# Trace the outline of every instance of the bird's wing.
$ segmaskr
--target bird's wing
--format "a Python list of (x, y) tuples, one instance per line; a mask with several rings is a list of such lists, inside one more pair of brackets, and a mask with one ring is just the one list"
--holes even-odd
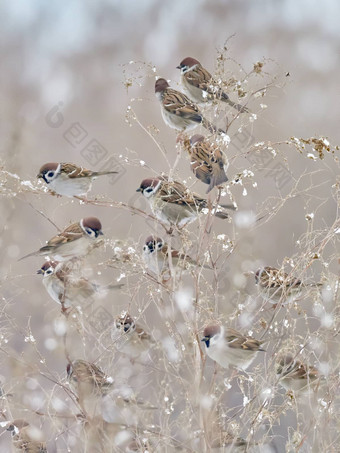
[(94, 176), (94, 172), (85, 168), (76, 166), (75, 164), (69, 163), (63, 163), (61, 164), (60, 173), (66, 174), (69, 178), (73, 179), (74, 178), (78, 178), (89, 177)]
[(190, 84), (200, 89), (209, 93), (213, 93), (211, 87), (209, 87), (212, 83), (212, 75), (205, 69), (202, 66), (198, 65), (193, 70), (189, 71), (185, 74), (185, 76)]
[(164, 95), (163, 100), (163, 106), (168, 112), (179, 116), (185, 119), (189, 119), (196, 122), (201, 123), (203, 118), (199, 111), (199, 108), (184, 94), (172, 89), (167, 89)]
[(47, 248), (55, 247), (64, 244), (68, 243), (80, 238), (84, 234), (82, 229), (79, 223), (74, 223), (68, 227), (62, 232), (50, 239), (45, 247), (43, 247), (39, 250), (43, 251)]
[(229, 328), (226, 333), (226, 339), (228, 343), (228, 347), (233, 348), (248, 350), (252, 351), (256, 351), (260, 350), (261, 345), (261, 341), (255, 339), (251, 337), (247, 337), (242, 335), (238, 332), (233, 329)]

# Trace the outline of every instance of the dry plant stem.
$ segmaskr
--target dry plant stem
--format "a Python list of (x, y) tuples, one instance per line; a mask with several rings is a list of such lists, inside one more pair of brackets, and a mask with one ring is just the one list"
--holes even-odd
[(59, 232), (63, 231), (49, 218), (41, 211), (37, 209), (30, 203), (27, 204), (30, 206), (30, 207), (44, 218), (55, 227), (58, 232)]
[(122, 202), (107, 201), (91, 200), (85, 199), (81, 197), (75, 196), (74, 198), (78, 199), (79, 200), (84, 203), (89, 204), (106, 207), (121, 208), (125, 210), (127, 210), (133, 214), (137, 214), (147, 219), (153, 220), (154, 221), (158, 224), (162, 226), (166, 232), (168, 231), (167, 227), (160, 221), (158, 219), (151, 215), (139, 209)]
[(155, 144), (156, 146), (160, 151), (164, 158), (170, 170), (171, 168), (171, 166), (169, 161), (164, 151), (152, 134), (145, 128), (139, 120), (136, 114), (132, 108), (131, 110), (132, 114), (134, 115), (134, 119), (136, 122), (142, 129), (151, 139)]

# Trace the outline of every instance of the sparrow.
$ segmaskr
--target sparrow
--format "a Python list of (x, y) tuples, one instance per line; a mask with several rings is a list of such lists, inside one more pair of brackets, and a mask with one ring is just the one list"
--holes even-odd
[(174, 129), (181, 131), (193, 129), (200, 124), (211, 133), (225, 134), (225, 131), (218, 129), (206, 119), (202, 115), (197, 105), (196, 105), (184, 94), (171, 88), (168, 83), (164, 78), (159, 78), (155, 84), (155, 94), (161, 104), (161, 111), (163, 119), (168, 126)]
[(310, 284), (304, 284), (301, 280), (289, 275), (281, 269), (266, 266), (266, 267), (258, 269), (255, 274), (255, 282), (258, 286), (261, 296), (266, 300), (274, 304), (281, 302), (287, 303), (297, 298), (301, 294), (302, 290), (308, 287), (315, 287), (322, 286), (322, 283)]
[(86, 195), (91, 189), (93, 180), (99, 176), (114, 174), (119, 173), (115, 171), (105, 171), (99, 172), (88, 170), (82, 167), (79, 167), (71, 163), (45, 163), (40, 169), (37, 178), (43, 179), (50, 189), (57, 194), (67, 196), (67, 197), (82, 196)]
[(250, 112), (247, 108), (230, 100), (229, 96), (221, 89), (215, 80), (214, 82), (212, 75), (201, 65), (199, 61), (190, 57), (184, 58), (177, 68), (181, 70), (181, 83), (191, 99), (197, 103), (206, 103), (216, 99), (225, 102), (240, 112)]
[(114, 342), (116, 348), (121, 352), (127, 355), (132, 359), (136, 359), (149, 350), (154, 342), (150, 334), (141, 326), (135, 323), (134, 319), (125, 311), (121, 315), (116, 317), (114, 321), (111, 333), (111, 337)]
[(42, 435), (41, 431), (37, 428), (31, 425), (24, 420), (18, 419), (8, 423), (7, 427), (7, 431), (11, 431), (13, 445), (14, 445), (16, 449), (25, 453), (47, 453), (47, 447), (45, 442), (41, 440)]
[[(150, 236), (146, 238), (143, 248), (142, 258), (144, 263), (149, 271), (156, 275), (163, 275), (169, 272), (169, 248), (162, 238)], [(189, 265), (199, 266), (200, 264), (184, 253), (171, 249), (171, 261), (174, 268), (179, 267), (185, 268)], [(210, 269), (212, 269), (208, 266), (202, 266)]]
[(150, 453), (155, 452), (155, 450), (151, 448), (150, 442), (145, 438), (141, 438), (143, 439), (136, 439), (131, 441), (125, 448), (124, 452), (127, 453)]
[(305, 364), (298, 360), (291, 354), (287, 354), (279, 356), (279, 357), (276, 363), (276, 373), (279, 378), (279, 382), (287, 391), (291, 390), (295, 392), (307, 391), (311, 388), (319, 384), (321, 379), (323, 378), (316, 367)]
[(206, 193), (209, 193), (215, 186), (219, 186), (228, 181), (228, 178), (225, 171), (227, 164), (226, 158), (221, 150), (214, 144), (213, 144), (203, 136), (196, 134), (189, 139), (191, 140), (184, 140), (184, 145), (189, 153), (191, 160), (191, 169), (195, 176), (202, 182), (209, 185)]
[(18, 261), (31, 256), (39, 255), (51, 257), (56, 261), (65, 261), (87, 255), (93, 247), (94, 245), (98, 245), (98, 236), (103, 235), (100, 220), (94, 217), (87, 217), (69, 226), (63, 231), (49, 240), (46, 245), (38, 250), (23, 257)]
[(67, 264), (61, 263), (54, 261), (46, 261), (36, 273), (43, 276), (43, 284), (46, 290), (53, 300), (60, 304), (65, 309), (69, 308), (77, 303), (81, 302), (100, 295), (104, 295), (108, 290), (119, 289), (124, 285), (122, 284), (103, 286), (94, 283), (83, 277), (75, 276), (71, 273), (71, 269), (68, 269)]
[(223, 431), (217, 435), (215, 435), (210, 443), (210, 447), (214, 450), (218, 449), (222, 449), (221, 451), (228, 453), (246, 451), (246, 447), (249, 447), (250, 444), (244, 439), (233, 435), (228, 432)]
[[(137, 190), (137, 192), (141, 192), (148, 201), (152, 211), (156, 218), (168, 226), (176, 225), (179, 229), (196, 220), (201, 212), (205, 210), (208, 212), (209, 205), (207, 200), (194, 193), (191, 193), (182, 183), (175, 181), (169, 181), (165, 176), (159, 176), (161, 177), (144, 179)], [(232, 209), (236, 208), (231, 205), (218, 205), (214, 215), (222, 219), (226, 219), (230, 216), (221, 208)]]
[(226, 368), (230, 365), (242, 370), (246, 370), (255, 358), (259, 351), (264, 351), (261, 347), (263, 342), (250, 337), (245, 336), (231, 328), (226, 328), (219, 325), (212, 324), (205, 327), (202, 341), (205, 343), (207, 355), (223, 367)]
[(98, 367), (95, 364), (79, 359), (67, 364), (67, 378), (71, 387), (78, 396), (79, 398), (82, 394), (82, 397), (93, 394), (98, 394), (105, 395), (111, 392), (114, 381), (112, 377), (108, 376)]

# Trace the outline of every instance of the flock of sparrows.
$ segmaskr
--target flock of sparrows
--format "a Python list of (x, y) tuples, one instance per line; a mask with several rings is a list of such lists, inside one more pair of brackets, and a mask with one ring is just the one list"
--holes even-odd
[[(80, 258), (84, 258), (96, 247), (101, 245), (103, 232), (100, 220), (94, 217), (86, 217), (69, 226), (48, 241), (46, 245), (23, 258), (36, 255), (47, 257), (46, 261), (37, 272), (43, 276), (43, 283), (50, 297), (61, 305), (65, 313), (74, 306), (103, 292), (120, 289), (123, 285), (100, 286), (73, 272), (73, 263)], [(160, 102), (163, 119), (167, 125), (183, 133), (201, 125), (212, 134), (224, 135), (224, 130), (219, 129), (204, 117), (198, 105), (215, 101), (225, 102), (240, 114), (250, 112), (246, 107), (233, 102), (205, 68), (195, 58), (185, 58), (179, 65), (182, 84), (188, 96), (170, 87), (166, 79), (160, 78), (155, 82), (155, 93)], [(206, 199), (188, 190), (185, 185), (164, 175), (144, 179), (137, 189), (149, 203), (154, 216), (171, 231), (181, 229), (198, 218), (199, 214), (209, 212), (221, 219), (228, 218), (227, 209), (234, 209), (233, 205), (212, 204)], [(202, 341), (207, 355), (224, 368), (231, 366), (241, 370), (246, 370), (261, 350), (264, 342), (243, 334), (229, 327), (214, 323), (205, 326)], [(197, 134), (188, 138), (181, 135), (179, 140), (190, 156), (191, 170), (198, 179), (208, 186), (207, 193), (229, 181), (226, 173), (227, 159), (220, 147), (211, 139)], [(98, 172), (89, 170), (70, 163), (45, 163), (36, 176), (44, 181), (51, 192), (68, 197), (87, 197), (95, 178), (115, 172)], [(142, 259), (149, 272), (165, 281), (172, 278), (169, 262), (175, 270), (177, 266), (202, 265), (182, 252), (170, 248), (161, 237), (149, 236), (143, 246)], [(265, 267), (255, 272), (255, 281), (263, 298), (274, 303), (282, 303), (294, 299), (308, 285), (276, 268)], [(148, 350), (154, 341), (150, 333), (136, 323), (127, 312), (116, 318), (113, 324), (111, 335), (117, 349), (134, 360)], [(93, 363), (78, 359), (67, 364), (67, 377), (74, 392), (79, 396), (90, 393), (106, 394), (112, 391), (114, 380)], [(320, 378), (318, 370), (299, 361), (291, 353), (277, 359), (277, 373), (284, 388), (296, 391), (301, 391)], [(19, 449), (29, 452), (47, 452), (45, 444), (31, 439), (32, 447), (28, 448), (27, 434), (29, 425), (24, 420), (10, 422), (8, 428), (12, 433), (14, 442)]]

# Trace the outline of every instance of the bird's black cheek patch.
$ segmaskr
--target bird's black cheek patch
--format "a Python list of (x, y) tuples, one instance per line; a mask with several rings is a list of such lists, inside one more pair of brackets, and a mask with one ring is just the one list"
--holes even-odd
[(210, 339), (204, 340), (205, 343), (207, 348), (209, 348), (210, 344)]

